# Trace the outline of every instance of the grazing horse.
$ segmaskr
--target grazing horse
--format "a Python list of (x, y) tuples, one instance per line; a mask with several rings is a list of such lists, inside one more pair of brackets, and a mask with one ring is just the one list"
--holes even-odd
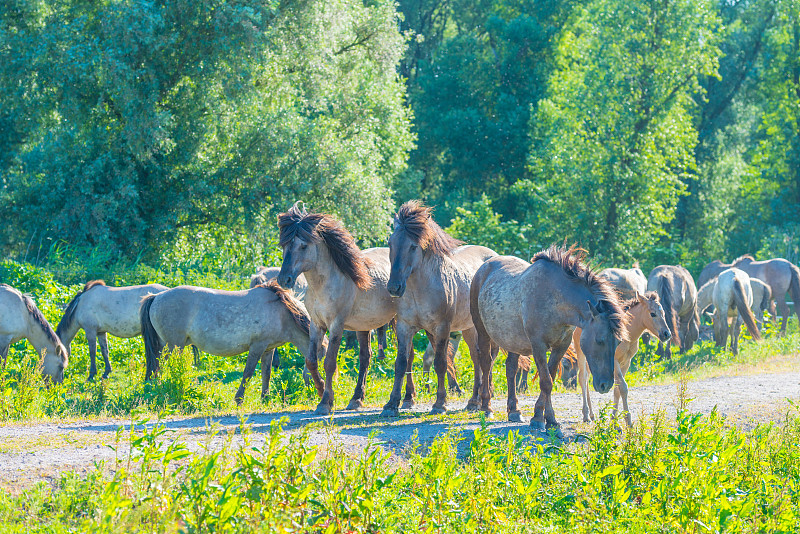
[[(628, 339), (619, 343), (615, 353), (615, 369), (614, 412), (616, 416), (619, 402), (621, 396), (623, 408), (628, 426), (632, 426), (632, 421), (628, 405), (628, 388), (624, 377), (628, 370), (633, 358), (638, 351), (640, 338), (644, 332), (648, 331), (662, 342), (667, 342), (672, 335), (666, 322), (664, 310), (660, 303), (658, 295), (654, 292), (648, 292), (643, 295), (637, 293), (634, 298), (627, 301), (622, 305), (627, 314), (629, 323), (627, 327)], [(583, 403), (583, 418), (584, 422), (595, 420), (588, 388), (588, 371), (586, 360), (579, 343), (581, 328), (576, 328), (573, 334), (573, 344), (576, 348), (578, 363), (578, 375), (581, 388)]]
[[(648, 278), (647, 290), (658, 294), (672, 335), (670, 339), (677, 345), (682, 353), (688, 351), (699, 338), (699, 317), (697, 307), (697, 290), (691, 275), (683, 266), (662, 265), (653, 269)], [(659, 342), (658, 354), (662, 356), (669, 355), (669, 345)]]
[(726, 264), (719, 260), (714, 260), (705, 266), (698, 277), (697, 282), (697, 287), (700, 288), (713, 279), (714, 279), (721, 273), (727, 269), (734, 266), (733, 263), (729, 264)]
[(790, 292), (795, 307), (795, 311), (800, 321), (800, 269), (789, 261), (779, 258), (763, 261), (755, 261), (753, 257), (748, 254), (735, 260), (733, 266), (745, 272), (751, 277), (757, 278), (768, 284), (771, 288), (773, 297), (777, 302), (777, 307), (782, 316), (781, 329), (781, 335), (785, 334), (789, 311), (786, 301), (785, 293)]
[(316, 373), (318, 359), (322, 352), (321, 342), (327, 329), (330, 342), (324, 355), (325, 385), (321, 400), (314, 413), (326, 416), (332, 412), (334, 404), (333, 378), (337, 370), (337, 357), (344, 329), (357, 331), (359, 345), (359, 376), (353, 396), (346, 409), (358, 409), (363, 405), (367, 373), (371, 361), (370, 331), (386, 324), (396, 315), (396, 303), (385, 287), (389, 278), (389, 251), (385, 248), (373, 248), (361, 252), (350, 234), (339, 221), (328, 215), (308, 212), (297, 203), (286, 212), (279, 215), (280, 244), (283, 249), (283, 262), (277, 281), (283, 288), (290, 288), (301, 274), (305, 274), (308, 284), (305, 301), (311, 320), (311, 344), (305, 364)]
[[(169, 350), (194, 345), (205, 352), (219, 356), (235, 356), (249, 350), (240, 386), (235, 396), (236, 403), (241, 405), (246, 384), (253, 375), (257, 362), (261, 361), (262, 383), (262, 400), (268, 396), (274, 349), (288, 342), (293, 344), (308, 358), (307, 350), (310, 344), (309, 319), (301, 303), (292, 297), (291, 292), (284, 290), (273, 281), (266, 285), (240, 291), (228, 291), (189, 286), (181, 286), (144, 298), (141, 305), (140, 320), (145, 346), (147, 365), (146, 380), (159, 370), (161, 353), (166, 345)], [(322, 382), (315, 368), (310, 370), (317, 390), (321, 393)]]
[(600, 275), (608, 280), (617, 290), (623, 299), (627, 300), (633, 298), (638, 294), (644, 294), (646, 290), (647, 280), (637, 263), (630, 269), (612, 268), (608, 268), (601, 271)]
[(141, 326), (139, 320), (139, 310), (142, 298), (149, 294), (161, 293), (169, 288), (160, 284), (152, 284), (122, 287), (109, 287), (101, 280), (94, 280), (86, 283), (84, 287), (69, 303), (56, 329), (56, 333), (70, 353), (72, 341), (80, 329), (84, 330), (89, 347), (90, 365), (88, 380), (93, 380), (97, 373), (96, 352), (98, 340), (105, 365), (105, 369), (102, 378), (107, 378), (112, 370), (106, 333), (121, 338), (129, 338), (141, 335)]
[[(745, 272), (735, 268), (730, 268), (719, 274), (713, 290), (712, 301), (715, 308), (714, 321), (715, 340), (717, 345), (724, 348), (727, 343), (727, 339), (730, 329), (732, 353), (738, 354), (738, 340), (742, 322), (746, 325), (749, 332), (756, 341), (762, 339), (752, 311), (753, 299), (749, 276)], [(729, 329), (728, 317), (733, 317), (734, 321)]]
[(391, 271), (387, 289), (397, 302), (397, 357), (395, 363), (395, 378), (392, 393), (382, 412), (382, 417), (398, 416), (403, 376), (407, 377), (403, 408), (410, 407), (415, 403), (416, 392), (411, 371), (413, 360), (412, 339), (417, 330), (424, 329), (434, 347), (434, 366), (437, 376), (437, 397), (430, 413), (442, 413), (446, 411), (446, 397), (445, 376), (453, 361), (448, 359), (449, 333), (460, 330), (470, 351), (475, 373), (472, 396), (467, 405), (468, 410), (477, 409), (481, 381), (490, 382), (491, 376), (482, 377), (478, 357), (475, 333), (469, 307), (469, 290), (473, 275), (488, 258), (496, 256), (495, 252), (485, 247), (468, 245), (464, 246), (441, 229), (432, 218), (431, 209), (412, 199), (403, 204), (395, 215), (393, 232), (389, 239)]
[(44, 316), (30, 297), (5, 284), (0, 284), (0, 355), (3, 367), (5, 367), (10, 344), (25, 338), (31, 343), (42, 359), (42, 375), (49, 379), (54, 383), (62, 383), (64, 370), (68, 364), (68, 352)]
[(764, 311), (769, 311), (773, 321), (776, 321), (775, 305), (772, 301), (772, 291), (769, 285), (755, 277), (750, 277), (750, 283), (753, 296), (753, 303), (752, 310), (758, 323), (762, 323)]
[[(539, 375), (540, 393), (535, 406), (531, 427), (541, 431), (552, 428), (560, 433), (551, 401), (553, 380), (563, 355), (567, 352), (576, 326), (583, 328), (579, 342), (594, 377), (594, 388), (601, 393), (606, 393), (614, 384), (614, 354), (619, 343), (626, 339), (626, 318), (617, 293), (608, 281), (601, 277), (584, 263), (585, 253), (582, 249), (553, 246), (534, 255), (531, 264), (513, 256), (501, 256), (490, 259), (476, 273), (471, 286), (471, 311), (477, 332), (481, 366), (484, 375), (490, 374), (494, 359), (494, 345), (507, 350), (506, 373), (508, 388), (508, 420), (522, 422), (517, 403), (515, 378), (520, 356), (532, 355)], [(489, 381), (484, 381), (481, 391), (482, 411), (491, 414)]]

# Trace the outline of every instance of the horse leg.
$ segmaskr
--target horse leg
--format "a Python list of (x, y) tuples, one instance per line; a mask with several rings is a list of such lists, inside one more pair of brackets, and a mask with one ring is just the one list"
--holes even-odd
[(403, 376), (407, 369), (407, 364), (412, 347), (413, 337), (416, 331), (414, 327), (402, 321), (397, 321), (396, 331), (397, 343), (397, 353), (395, 363), (395, 374), (393, 388), (389, 400), (384, 406), (383, 410), (380, 415), (382, 417), (398, 417), (401, 394), (401, 390), (403, 383)]
[[(468, 347), (473, 364), (474, 372), (474, 379), (472, 396), (466, 406), (466, 411), (476, 411), (479, 407), (479, 398), (481, 394), (482, 385), (484, 378), (492, 375), (484, 372), (481, 360), (481, 351), (478, 345), (478, 337), (475, 327), (463, 331), (463, 337)], [(490, 341), (485, 341), (487, 352), (491, 352)], [(482, 404), (487, 407), (487, 401)], [(489, 390), (488, 383), (486, 389)]]
[(437, 374), (437, 394), (436, 401), (431, 410), (431, 414), (440, 414), (446, 412), (447, 390), (445, 384), (445, 380), (448, 370), (448, 363), (447, 353), (449, 346), (449, 342), (450, 324), (440, 325), (433, 335), (435, 350), (434, 368)]
[(0, 357), (2, 360), (2, 369), (6, 368), (7, 361), (7, 357), (9, 350), (12, 337), (8, 335), (6, 336), (0, 337)]
[[(776, 300), (778, 310), (781, 315), (781, 327), (780, 332), (781, 336), (785, 335), (786, 331), (787, 323), (789, 315), (789, 310), (788, 306), (786, 302), (785, 294), (777, 294), (775, 297), (775, 302)], [(795, 302), (795, 306), (799, 306), (799, 304)]]
[(741, 328), (744, 323), (743, 318), (738, 313), (737, 316), (734, 320), (732, 325), (731, 338), (731, 350), (734, 355), (738, 355), (738, 346)]
[(423, 363), (423, 379), (425, 382), (426, 390), (429, 394), (430, 391), (430, 370), (433, 365), (434, 357), (434, 352), (432, 344), (429, 342), (422, 357)]
[(102, 379), (107, 379), (111, 372), (112, 368), (109, 357), (109, 352), (107, 339), (107, 335), (104, 331), (98, 334), (98, 340), (100, 345), (101, 353), (104, 359), (105, 369)]
[[(516, 389), (516, 379), (518, 372), (518, 367), (520, 355), (518, 353), (508, 352), (506, 360), (506, 375), (508, 391), (507, 406), (508, 420), (512, 422), (522, 422), (522, 417), (518, 405), (518, 399)], [(488, 404), (488, 400), (484, 399), (484, 405)], [(488, 372), (491, 373), (491, 367)], [(527, 372), (525, 372), (526, 377), (527, 379)]]
[(245, 388), (250, 379), (253, 375), (257, 364), (262, 355), (266, 350), (266, 346), (261, 344), (250, 346), (242, 378), (234, 399), (237, 405), (241, 405), (243, 401), (245, 392)]
[(385, 353), (388, 346), (387, 341), (387, 333), (389, 325), (388, 323), (376, 329), (378, 345), (377, 361), (385, 361)]
[(273, 362), (277, 355), (275, 349), (264, 351), (261, 357), (261, 365), (262, 383), (261, 398), (262, 402), (266, 401), (269, 395), (270, 382), (272, 369), (274, 366)]
[(92, 330), (85, 330), (87, 341), (89, 347), (90, 359), (90, 368), (89, 372), (88, 381), (93, 381), (97, 373), (96, 362), (97, 336), (96, 331)]
[(365, 390), (366, 376), (369, 369), (372, 355), (370, 340), (371, 336), (371, 331), (357, 331), (357, 336), (359, 347), (359, 374), (356, 386), (352, 397), (345, 410), (357, 410), (362, 407), (365, 396)]
[(310, 326), (310, 331), (309, 333), (310, 341), (308, 349), (304, 354), (305, 362), (303, 376), (306, 386), (310, 384), (309, 375), (313, 380), (314, 384), (318, 394), (321, 397), (324, 391), (324, 386), (318, 371), (320, 356), (323, 350), (324, 330), (318, 327), (312, 322)]
[(411, 409), (416, 403), (416, 391), (412, 372), (415, 355), (412, 344), (411, 348), (409, 349), (405, 373), (406, 383), (406, 391), (402, 406), (403, 409)]
[(519, 393), (526, 393), (528, 390), (528, 378), (529, 372), (526, 370), (519, 370), (518, 361), (517, 364), (518, 371), (516, 377), (516, 388)]
[(333, 379), (337, 371), (337, 357), (343, 334), (343, 320), (337, 320), (337, 323), (329, 327), (329, 342), (324, 362), (325, 378), (325, 384), (322, 398), (315, 411), (315, 415), (328, 415), (333, 411), (334, 401), (334, 393), (332, 385)]
[(532, 339), (532, 359), (537, 369), (539, 375), (540, 393), (535, 404), (534, 411), (534, 416), (530, 424), (533, 429), (541, 431), (545, 431), (546, 427), (545, 418), (545, 408), (552, 390), (552, 380), (549, 374), (547, 363), (547, 357), (546, 352), (547, 348), (545, 344), (537, 340)]
[(576, 344), (576, 348), (578, 371), (578, 380), (581, 389), (583, 421), (586, 422), (593, 421), (594, 417), (588, 383), (589, 373), (587, 361), (580, 347), (580, 343)]

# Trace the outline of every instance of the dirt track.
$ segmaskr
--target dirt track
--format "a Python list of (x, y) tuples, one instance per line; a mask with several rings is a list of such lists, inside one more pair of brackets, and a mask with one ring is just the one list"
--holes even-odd
[[(51, 480), (64, 470), (82, 472), (92, 469), (97, 461), (113, 464), (115, 452), (106, 445), (114, 444), (116, 431), (121, 425), (129, 429), (130, 419), (61, 423), (54, 422), (0, 427), (0, 486), (15, 491), (39, 480)], [(380, 408), (366, 409), (358, 413), (339, 411), (330, 418), (315, 417), (310, 411), (251, 414), (247, 421), (252, 426), (254, 442), (263, 441), (271, 421), (286, 415), (289, 419), (287, 431), (296, 431), (310, 425), (310, 440), (315, 444), (330, 446), (331, 442), (347, 451), (356, 452), (362, 450), (372, 432), (377, 432), (379, 441), (391, 453), (394, 461), (402, 462), (403, 452), (415, 435), (422, 445), (452, 428), (457, 428), (466, 439), (460, 445), (463, 454), (474, 429), (480, 424), (480, 416), (457, 411), (465, 405), (465, 399), (452, 399), (449, 407), (456, 412), (443, 416), (427, 416), (430, 405), (422, 404), (393, 421), (379, 418)], [(689, 410), (709, 413), (715, 406), (733, 424), (747, 429), (765, 421), (779, 422), (791, 408), (788, 400), (800, 402), (800, 371), (767, 374), (717, 377), (687, 383)], [(669, 414), (674, 414), (678, 397), (676, 384), (630, 388), (630, 407), (635, 420), (663, 409)], [(212, 426), (222, 431), (235, 430), (240, 424), (237, 416), (208, 419), (195, 417), (172, 418), (165, 423), (173, 436), (179, 436), (193, 448), (199, 448), (208, 438), (208, 429)], [(554, 394), (554, 407), (566, 440), (591, 428), (581, 422), (581, 405), (579, 392)], [(505, 397), (494, 400), (495, 418), (491, 425), (491, 432), (502, 434), (512, 429), (527, 433), (529, 425), (505, 422)], [(520, 398), (523, 414), (529, 421), (536, 397), (528, 395)], [(594, 413), (612, 397), (593, 393)], [(123, 455), (128, 449), (122, 446)]]

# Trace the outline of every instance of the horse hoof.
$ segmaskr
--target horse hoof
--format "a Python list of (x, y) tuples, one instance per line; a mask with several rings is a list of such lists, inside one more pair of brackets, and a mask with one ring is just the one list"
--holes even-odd
[(555, 424), (557, 425), (549, 425), (546, 431), (549, 435), (551, 435), (560, 440), (564, 440), (564, 437), (559, 425)]
[(410, 409), (417, 404), (416, 403), (413, 399), (405, 399), (402, 405), (402, 409)]
[(399, 410), (395, 408), (384, 408), (380, 414), (379, 417), (384, 418), (395, 418), (399, 417)]
[(351, 399), (351, 400), (345, 409), (348, 410), (360, 410), (363, 406), (363, 401), (360, 399)]
[(485, 410), (482, 412), (485, 420), (494, 420), (494, 415), (493, 411), (489, 410)]
[(102, 375), (102, 379), (104, 380), (108, 379), (110, 373), (105, 373)]
[(87, 379), (87, 382), (93, 382), (95, 378), (96, 375), (92, 374), (90, 374)]
[(530, 425), (532, 431), (535, 431), (545, 433), (546, 429), (545, 423), (541, 421), (531, 420)]
[(477, 402), (471, 401), (469, 402), (468, 402), (465, 408), (465, 411), (470, 412), (474, 412), (479, 410), (479, 405)]
[(314, 412), (314, 415), (322, 416), (326, 416), (331, 414), (332, 410), (332, 407), (326, 404), (322, 403), (320, 403), (317, 407)]
[(508, 414), (508, 421), (511, 422), (520, 423), (524, 422), (520, 412), (516, 411), (518, 412), (512, 412)]
[(436, 415), (445, 414), (447, 411), (446, 407), (442, 406), (436, 406), (434, 405), (430, 411), (430, 415)]

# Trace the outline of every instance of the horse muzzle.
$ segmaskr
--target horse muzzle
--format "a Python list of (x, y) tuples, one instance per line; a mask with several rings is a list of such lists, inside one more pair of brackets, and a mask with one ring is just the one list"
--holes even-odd
[(399, 298), (403, 296), (406, 288), (405, 284), (395, 282), (391, 282), (387, 285), (387, 289), (390, 295), (395, 298)]
[(277, 281), (280, 286), (284, 289), (292, 289), (294, 284), (295, 279), (290, 275), (278, 274)]
[(611, 381), (607, 379), (595, 381), (594, 384), (595, 388), (599, 393), (604, 394), (611, 390), (614, 385), (614, 381), (612, 377)]
[(671, 333), (668, 329), (664, 329), (659, 335), (659, 338), (661, 342), (665, 343), (671, 339)]

